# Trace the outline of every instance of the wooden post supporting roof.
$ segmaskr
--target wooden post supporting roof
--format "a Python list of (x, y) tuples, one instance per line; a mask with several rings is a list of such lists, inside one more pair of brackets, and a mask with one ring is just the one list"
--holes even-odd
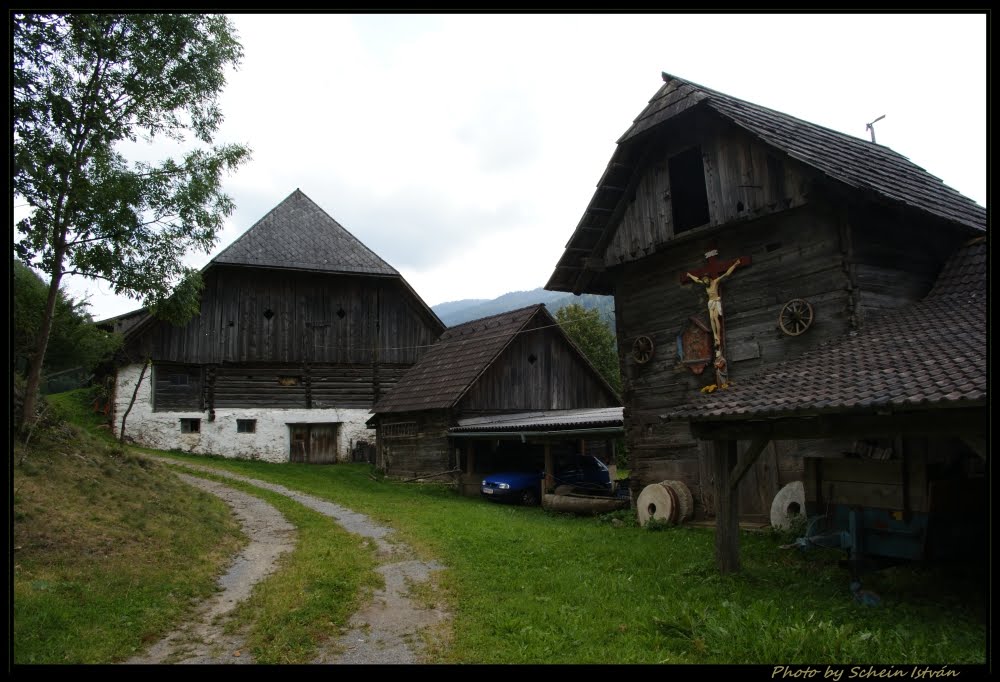
[(717, 567), (721, 574), (735, 573), (740, 571), (739, 546), (739, 526), (737, 490), (730, 485), (731, 474), (737, 462), (737, 442), (733, 440), (718, 440), (713, 442), (714, 487), (716, 511), (716, 531), (715, 542)]
[(551, 449), (551, 444), (547, 441), (544, 446), (544, 452), (545, 474), (542, 493), (544, 494), (548, 490), (554, 488), (554, 464)]

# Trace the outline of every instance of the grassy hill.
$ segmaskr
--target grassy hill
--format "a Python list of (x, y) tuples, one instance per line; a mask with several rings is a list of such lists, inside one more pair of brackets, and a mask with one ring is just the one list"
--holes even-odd
[[(190, 611), (194, 603), (214, 593), (216, 576), (245, 540), (223, 501), (185, 486), (167, 471), (118, 447), (89, 410), (87, 391), (80, 390), (48, 397), (50, 405), (47, 421), (35, 431), (27, 448), (20, 443), (14, 444), (13, 486), (14, 663), (103, 663), (123, 660), (162, 635)], [(67, 419), (86, 425), (82, 428), (71, 425)]]

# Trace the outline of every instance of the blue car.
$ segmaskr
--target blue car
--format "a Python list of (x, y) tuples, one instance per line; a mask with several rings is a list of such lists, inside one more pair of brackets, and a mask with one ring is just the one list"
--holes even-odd
[[(536, 469), (531, 471), (511, 471), (488, 474), (481, 482), (481, 497), (496, 501), (509, 501), (529, 506), (538, 504), (540, 500), (540, 490), (544, 472)], [(611, 494), (612, 487), (609, 470), (598, 458), (589, 455), (572, 457), (562, 467), (557, 469), (554, 475), (556, 485), (571, 485), (577, 488), (583, 488), (602, 494)]]

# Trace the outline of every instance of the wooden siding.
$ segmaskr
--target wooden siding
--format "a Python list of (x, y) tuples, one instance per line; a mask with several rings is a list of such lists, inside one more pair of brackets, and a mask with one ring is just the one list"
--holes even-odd
[(921, 299), (929, 292), (945, 261), (966, 238), (949, 230), (929, 229), (926, 224), (914, 221), (896, 211), (872, 207), (852, 208), (850, 220), (851, 230), (852, 261), (859, 294), (859, 305), (863, 317), (874, 317), (881, 313)]
[[(520, 333), (469, 389), (456, 408), (457, 413), (567, 409), (587, 407), (609, 407), (619, 404), (593, 375), (593, 371), (582, 362), (557, 329), (549, 328)], [(547, 322), (546, 318), (538, 316), (525, 329), (532, 329)]]
[(206, 272), (200, 314), (182, 328), (158, 322), (143, 334), (137, 345), (140, 353), (150, 352), (154, 360), (205, 364), (229, 362), (296, 362), (364, 364), (377, 361), (393, 364), (413, 364), (426, 346), (432, 343), (440, 331), (397, 279), (321, 274), (316, 273), (216, 266)]
[[(370, 408), (375, 402), (372, 365), (306, 365), (289, 363), (269, 365), (226, 365), (213, 367), (211, 387), (215, 408), (275, 407), (280, 408)], [(379, 366), (380, 384), (383, 390), (390, 390), (408, 368), (404, 365)]]
[(445, 409), (411, 413), (395, 413), (383, 415), (379, 418), (379, 423), (391, 424), (403, 422), (415, 422), (415, 432), (411, 435), (392, 437), (385, 437), (380, 427), (377, 433), (377, 464), (390, 476), (397, 478), (412, 478), (434, 474), (438, 474), (453, 468), (455, 457), (450, 453), (447, 431), (451, 423), (448, 413)]
[[(197, 366), (161, 364), (154, 364), (153, 369), (153, 384), (154, 388), (153, 399), (154, 411), (189, 411), (202, 409), (202, 375), (201, 368)], [(183, 377), (183, 384), (177, 381), (176, 377)]]
[[(799, 354), (825, 340), (849, 331), (849, 281), (844, 262), (839, 224), (827, 209), (805, 206), (732, 229), (715, 239), (721, 260), (750, 255), (752, 265), (738, 269), (722, 285), (723, 315), (730, 379), (734, 383), (776, 361)], [(668, 478), (683, 480), (706, 509), (711, 510), (711, 473), (705, 469), (708, 456), (699, 463), (699, 450), (686, 422), (663, 423), (660, 416), (715, 380), (710, 367), (697, 376), (676, 362), (676, 337), (692, 315), (707, 321), (707, 301), (704, 286), (679, 284), (679, 274), (703, 266), (708, 240), (678, 242), (669, 252), (657, 254), (616, 270), (616, 323), (624, 387), (626, 435), (634, 493), (648, 484)], [(812, 303), (816, 314), (812, 328), (800, 337), (787, 337), (776, 326), (781, 306), (791, 298), (803, 298)], [(782, 481), (781, 457), (772, 447), (741, 487), (741, 491), (762, 481), (767, 491)], [(639, 334), (652, 338), (656, 348), (652, 361), (642, 366), (630, 357), (631, 344)], [(743, 513), (764, 514), (762, 499), (743, 508)], [(742, 495), (749, 501), (759, 492)], [(740, 442), (740, 452), (748, 445)]]
[(709, 215), (707, 226), (752, 219), (804, 205), (812, 174), (801, 165), (783, 157), (736, 128), (702, 122), (699, 130), (692, 129), (689, 134), (677, 134), (653, 154), (604, 254), (605, 266), (635, 261), (652, 253), (675, 237), (671, 196), (669, 160), (687, 149), (700, 146), (703, 160)]

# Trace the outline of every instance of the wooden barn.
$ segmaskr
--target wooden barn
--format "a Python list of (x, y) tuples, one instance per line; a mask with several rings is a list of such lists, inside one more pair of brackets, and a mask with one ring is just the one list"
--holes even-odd
[[(713, 515), (717, 467), (722, 461), (700, 431), (696, 439), (687, 420), (663, 418), (709, 392), (724, 396), (757, 374), (829, 342), (854, 336), (883, 315), (923, 299), (955, 248), (986, 231), (986, 210), (892, 150), (663, 74), (664, 83), (623, 136), (546, 287), (551, 290), (614, 295), (633, 497), (647, 485), (666, 479), (683, 480), (693, 493), (697, 516)], [(803, 478), (805, 456), (838, 456), (852, 446), (826, 432), (804, 435), (791, 431), (765, 439), (743, 431), (731, 438), (734, 451), (761, 448), (739, 479), (733, 518), (767, 523), (775, 496), (786, 485)], [(909, 386), (916, 375), (898, 375), (901, 390)], [(969, 332), (953, 328), (957, 339)]]
[(392, 477), (411, 478), (452, 473), (467, 494), (478, 494), (481, 473), (535, 460), (540, 464), (569, 451), (611, 456), (610, 442), (621, 433), (620, 399), (542, 305), (535, 305), (450, 327), (427, 352), (374, 407), (370, 424), (377, 429), (377, 465)]
[[(344, 461), (360, 455), (371, 436), (365, 425), (371, 407), (397, 382), (444, 329), (444, 325), (397, 272), (297, 189), (204, 267), (200, 313), (184, 326), (173, 326), (147, 315), (127, 321), (125, 355), (129, 360), (118, 371), (114, 402), (114, 423), (117, 430), (141, 376), (142, 382), (126, 421), (126, 433), (139, 442), (153, 447), (277, 461), (322, 462)], [(151, 371), (143, 371), (146, 359), (151, 360)]]

